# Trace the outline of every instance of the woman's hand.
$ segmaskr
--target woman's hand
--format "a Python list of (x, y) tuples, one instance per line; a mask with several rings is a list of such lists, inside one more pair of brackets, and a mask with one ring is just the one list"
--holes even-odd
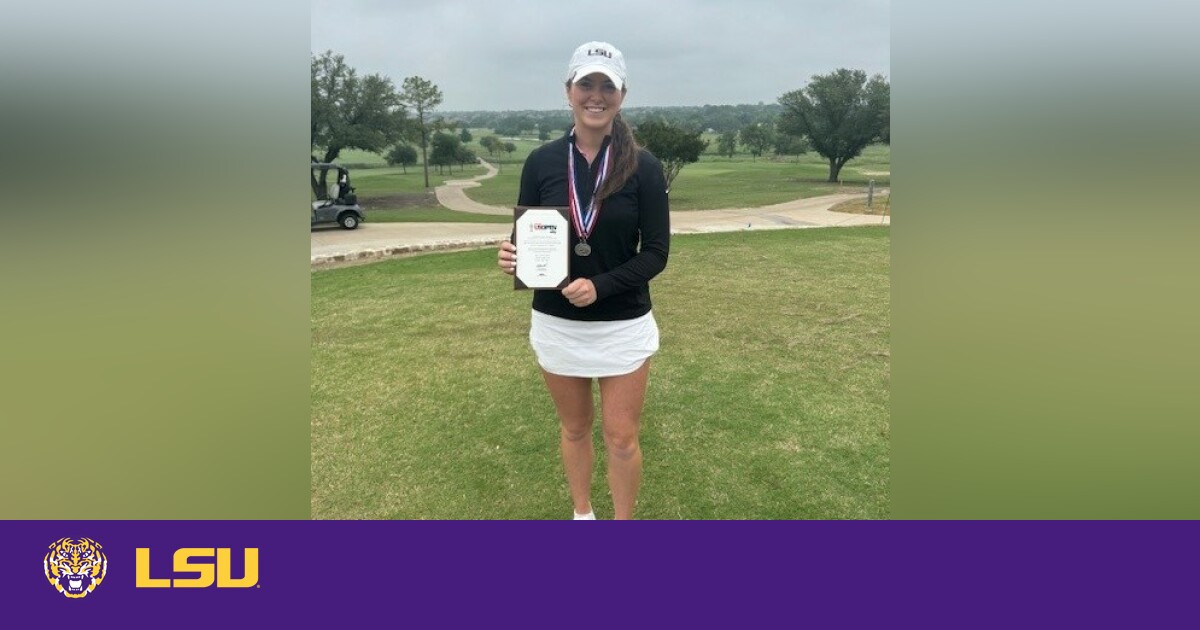
[(507, 238), (499, 245), (497, 264), (503, 272), (509, 275), (514, 275), (516, 263), (517, 258), (516, 253), (516, 247)]
[(569, 300), (571, 304), (577, 307), (586, 307), (596, 302), (597, 297), (594, 285), (590, 279), (584, 278), (578, 278), (572, 282), (562, 290), (562, 295)]

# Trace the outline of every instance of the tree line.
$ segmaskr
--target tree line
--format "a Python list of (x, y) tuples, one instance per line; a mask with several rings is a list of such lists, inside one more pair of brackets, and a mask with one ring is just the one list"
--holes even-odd
[[(739, 143), (756, 158), (772, 148), (777, 155), (799, 156), (813, 150), (829, 162), (829, 182), (836, 182), (843, 166), (873, 142), (890, 143), (890, 85), (880, 74), (869, 78), (862, 70), (838, 69), (826, 75), (815, 75), (805, 87), (781, 95), (776, 104), (625, 108), (623, 112), (639, 141), (663, 162), (668, 188), (684, 165), (697, 161), (710, 144), (700, 136), (706, 132), (718, 133), (716, 153), (732, 157)], [(344, 148), (384, 154), (389, 164), (405, 166), (417, 163), (416, 148), (420, 149), (427, 188), (429, 166), (466, 165), (477, 158), (465, 145), (472, 139), (468, 128), (489, 128), (496, 134), (483, 137), (479, 144), (492, 155), (515, 152), (515, 146), (501, 138), (535, 133), (542, 142), (565, 132), (573, 122), (568, 111), (453, 112), (432, 116), (443, 97), (436, 85), (420, 77), (407, 77), (398, 92), (389, 78), (376, 74), (360, 77), (341, 57), (329, 51), (312, 59), (311, 161), (333, 162)], [(324, 172), (319, 182), (314, 174), (313, 191), (324, 191)]]
[[(783, 110), (781, 104), (760, 104), (651, 107), (624, 107), (622, 113), (631, 124), (644, 120), (659, 119), (694, 130), (705, 130), (717, 132), (736, 131), (758, 123), (772, 123)], [(456, 120), (466, 127), (491, 129), (501, 136), (515, 136), (536, 134), (543, 132), (549, 134), (546, 139), (566, 130), (572, 122), (571, 114), (565, 110), (524, 110), (520, 111), (446, 111), (447, 119)]]
[[(426, 163), (439, 167), (440, 174), (443, 167), (452, 167), (456, 164), (462, 167), (477, 161), (476, 153), (465, 146), (474, 139), (468, 128), (462, 127), (457, 134), (453, 133), (454, 122), (441, 125), (430, 138), (431, 151), (427, 157)], [(407, 173), (407, 167), (419, 162), (415, 148), (407, 144), (397, 143), (384, 157), (388, 165), (402, 167), (403, 172)], [(492, 157), (502, 153), (509, 155), (516, 151), (515, 143), (503, 141), (495, 135), (489, 135), (479, 139), (479, 143)]]

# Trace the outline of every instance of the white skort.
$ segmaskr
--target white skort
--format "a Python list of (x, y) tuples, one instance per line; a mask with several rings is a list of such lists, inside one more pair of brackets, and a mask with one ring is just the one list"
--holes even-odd
[(636, 370), (659, 349), (659, 331), (652, 312), (631, 320), (605, 321), (576, 321), (553, 316), (533, 310), (531, 320), (530, 343), (542, 368), (550, 373), (565, 376), (595, 378), (628, 374)]

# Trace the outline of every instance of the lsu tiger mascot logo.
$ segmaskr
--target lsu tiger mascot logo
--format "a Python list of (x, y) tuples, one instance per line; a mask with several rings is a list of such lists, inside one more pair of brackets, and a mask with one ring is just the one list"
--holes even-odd
[(73, 539), (69, 538), (61, 538), (49, 546), (50, 551), (46, 555), (44, 561), (45, 576), (58, 591), (69, 598), (82, 598), (92, 592), (103, 580), (107, 571), (107, 559), (101, 551), (101, 545), (90, 538)]

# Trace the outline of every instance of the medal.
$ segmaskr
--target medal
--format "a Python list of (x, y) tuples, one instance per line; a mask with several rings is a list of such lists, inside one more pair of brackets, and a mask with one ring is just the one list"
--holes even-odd
[[(583, 257), (589, 256), (592, 250), (591, 246), (586, 242), (596, 225), (601, 205), (597, 203), (596, 194), (601, 188), (607, 176), (611, 143), (605, 147), (603, 155), (599, 156), (600, 162), (599, 171), (593, 189), (593, 193), (587, 208), (582, 208), (575, 182), (576, 176), (574, 154), (575, 150), (573, 142), (568, 144), (568, 179), (570, 212), (573, 226), (580, 240), (573, 249), (576, 255)], [(571, 134), (574, 138), (574, 129)]]

